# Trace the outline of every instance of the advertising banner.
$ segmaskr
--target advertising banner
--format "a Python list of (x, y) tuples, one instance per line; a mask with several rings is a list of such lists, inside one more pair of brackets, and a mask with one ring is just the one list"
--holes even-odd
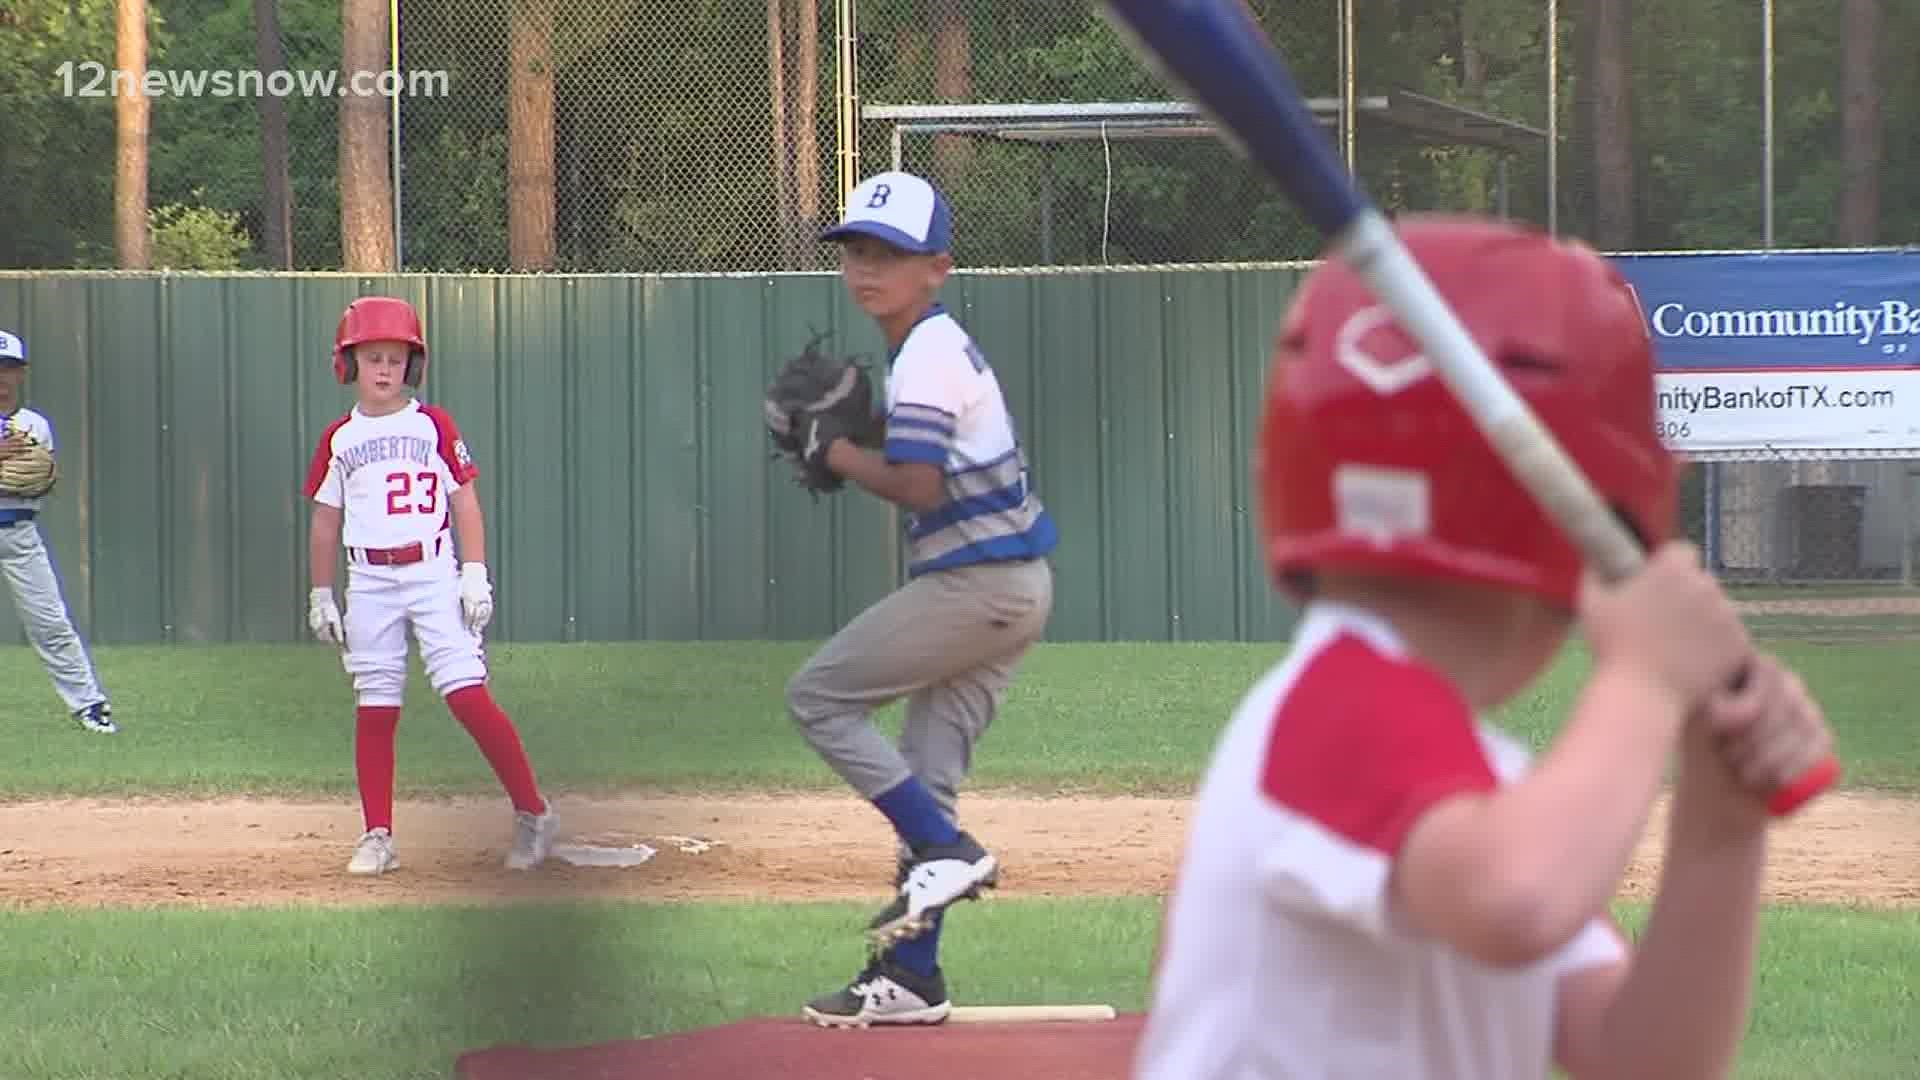
[(1892, 252), (1787, 252), (1766, 254), (1613, 256), (1612, 260), (1634, 286), (1653, 337), (1657, 366), (1659, 421), (1663, 438), (1677, 451), (1695, 457), (1751, 458), (1838, 451), (1883, 452), (1891, 456), (1920, 456), (1920, 255)]

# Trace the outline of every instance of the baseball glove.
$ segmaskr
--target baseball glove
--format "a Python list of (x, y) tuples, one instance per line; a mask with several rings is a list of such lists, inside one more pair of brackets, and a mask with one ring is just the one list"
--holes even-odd
[(865, 365), (848, 358), (826, 354), (818, 347), (826, 335), (817, 333), (796, 356), (789, 358), (766, 390), (763, 405), (766, 428), (775, 448), (773, 460), (787, 459), (793, 465), (795, 482), (818, 498), (819, 494), (838, 492), (845, 480), (826, 465), (825, 454), (832, 442), (843, 436), (864, 447), (876, 449), (884, 444), (885, 420), (875, 409), (873, 382)]
[(49, 448), (28, 433), (9, 433), (5, 440), (13, 445), (12, 451), (0, 460), (0, 494), (23, 498), (40, 498), (51, 490), (57, 479), (57, 464)]

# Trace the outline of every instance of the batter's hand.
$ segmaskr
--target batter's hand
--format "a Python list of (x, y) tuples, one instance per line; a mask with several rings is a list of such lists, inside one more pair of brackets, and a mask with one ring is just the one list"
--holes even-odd
[(1688, 715), (1730, 685), (1754, 652), (1743, 622), (1712, 574), (1701, 564), (1697, 547), (1675, 539), (1652, 551), (1641, 570), (1617, 585), (1602, 585), (1590, 577), (1582, 594), (1580, 619), (1597, 668), (1606, 665), (1638, 672), (1671, 695), (1673, 701)]
[(1695, 718), (1715, 740), (1722, 760), (1742, 788), (1763, 801), (1769, 794), (1788, 785), (1832, 752), (1832, 736), (1822, 711), (1798, 676), (1769, 654), (1756, 654), (1748, 669), (1748, 679), (1738, 690), (1726, 691), (1708, 701)]
[(485, 563), (467, 562), (462, 564), (460, 572), (460, 595), (463, 614), (467, 628), (476, 636), (480, 636), (490, 621), (493, 610), (492, 592)]
[(345, 645), (343, 621), (330, 588), (315, 588), (311, 590), (308, 620), (310, 628), (318, 640), (339, 645)]

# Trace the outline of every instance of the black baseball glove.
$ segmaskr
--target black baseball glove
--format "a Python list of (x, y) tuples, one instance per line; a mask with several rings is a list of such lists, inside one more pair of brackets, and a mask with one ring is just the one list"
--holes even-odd
[(818, 347), (826, 334), (816, 334), (798, 355), (787, 360), (766, 391), (763, 406), (766, 427), (775, 448), (773, 459), (786, 459), (793, 464), (795, 481), (815, 496), (844, 488), (844, 479), (826, 465), (827, 448), (837, 439), (845, 437), (864, 447), (877, 449), (884, 444), (885, 417), (875, 409), (874, 387), (866, 366), (853, 360), (824, 353)]

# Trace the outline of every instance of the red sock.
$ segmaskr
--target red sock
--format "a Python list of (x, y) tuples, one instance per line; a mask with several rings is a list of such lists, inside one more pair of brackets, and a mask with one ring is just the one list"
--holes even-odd
[(366, 829), (392, 828), (394, 779), (395, 775), (395, 737), (401, 709), (391, 706), (360, 706), (356, 710), (355, 755), (356, 775)]
[(485, 685), (473, 685), (451, 692), (446, 699), (449, 709), (474, 740), (504, 787), (515, 809), (536, 814), (545, 812), (546, 805), (539, 793), (533, 770), (513, 723), (492, 698)]

